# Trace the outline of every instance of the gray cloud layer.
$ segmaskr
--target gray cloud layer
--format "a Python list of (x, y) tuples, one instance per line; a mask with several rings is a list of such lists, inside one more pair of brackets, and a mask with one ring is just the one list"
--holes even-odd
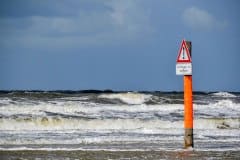
[(108, 44), (119, 43), (138, 39), (141, 36), (145, 36), (150, 34), (153, 32), (153, 28), (150, 23), (148, 15), (145, 8), (139, 4), (142, 1), (127, 1), (129, 0), (115, 1), (92, 1), (91, 2), (85, 1), (70, 1), (50, 2), (53, 4), (46, 3), (46, 1), (23, 1), (26, 3), (13, 4), (9, 4), (2, 6), (2, 11), (0, 21), (0, 26), (2, 38), (0, 43), (6, 46), (11, 46), (13, 43), (23, 47), (49, 46), (57, 46), (74, 47), (84, 45), (99, 45)]
[(225, 21), (220, 21), (216, 19), (213, 15), (206, 11), (202, 9), (200, 9), (196, 7), (191, 7), (184, 10), (182, 17), (183, 15), (183, 20), (187, 26), (191, 27), (189, 28), (204, 30), (218, 29), (222, 29), (226, 27), (227, 26), (227, 22)]

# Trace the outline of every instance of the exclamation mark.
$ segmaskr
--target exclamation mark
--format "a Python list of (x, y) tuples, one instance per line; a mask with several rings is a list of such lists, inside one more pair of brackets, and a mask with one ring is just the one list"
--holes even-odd
[(183, 52), (182, 57), (183, 55), (182, 59), (185, 60), (185, 52), (183, 47)]

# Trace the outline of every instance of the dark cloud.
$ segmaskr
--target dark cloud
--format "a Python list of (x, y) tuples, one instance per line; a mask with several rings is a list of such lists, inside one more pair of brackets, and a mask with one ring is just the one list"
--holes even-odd
[(102, 3), (103, 2), (93, 0), (91, 1), (81, 0), (77, 1), (73, 0), (41, 0), (37, 1), (29, 0), (4, 0), (0, 2), (0, 17), (18, 17), (39, 16), (43, 16), (48, 17), (55, 16), (53, 17), (60, 16), (76, 16), (80, 10), (91, 11), (110, 9)]
[(140, 37), (146, 37), (154, 31), (150, 21), (150, 16), (141, 1), (130, 1), (126, 0), (122, 1), (98, 1), (93, 0), (91, 1), (20, 1), (24, 3), (17, 4), (5, 3), (3, 6), (15, 12), (10, 12), (5, 11), (6, 14), (11, 13), (12, 16), (7, 15), (0, 17), (0, 32), (2, 36), (0, 39), (1, 44), (7, 46), (26, 46), (32, 48), (47, 46), (56, 46), (57, 49), (60, 46), (72, 47), (90, 45), (108, 44), (128, 42), (134, 40), (141, 39)]

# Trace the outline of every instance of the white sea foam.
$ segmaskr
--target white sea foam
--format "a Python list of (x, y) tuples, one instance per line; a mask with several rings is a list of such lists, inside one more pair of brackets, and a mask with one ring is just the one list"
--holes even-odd
[[(122, 149), (116, 148), (112, 149), (108, 148), (85, 148), (81, 147), (75, 148), (67, 147), (53, 147), (55, 148), (49, 147), (36, 148), (26, 147), (20, 147), (4, 148), (0, 147), (0, 150), (3, 151), (40, 151), (113, 151), (111, 152), (125, 151), (129, 152), (130, 151), (153, 151), (153, 149), (152, 148), (146, 149), (148, 148), (140, 149), (135, 149), (137, 148), (129, 149)], [(207, 151), (205, 152), (214, 151), (240, 151), (240, 147), (230, 148), (206, 148), (196, 148), (196, 147), (192, 150), (195, 151)], [(159, 148), (154, 148), (154, 151), (169, 151), (182, 152), (187, 151), (189, 150), (183, 149), (169, 148), (165, 148), (157, 147)], [(212, 159), (210, 156), (209, 159)]]
[[(101, 105), (91, 104), (87, 102), (76, 102), (69, 101), (61, 103), (42, 103), (35, 105), (23, 105), (19, 106), (13, 104), (0, 107), (0, 114), (6, 117), (0, 119), (0, 130), (20, 130), (24, 129), (31, 130), (47, 130), (76, 129), (122, 129), (130, 129), (143, 128), (147, 129), (156, 128), (181, 128), (182, 126), (181, 120), (181, 116), (174, 120), (176, 114), (183, 116), (183, 105), (179, 104), (145, 105), (147, 104), (133, 105), (119, 105), (103, 104)], [(195, 120), (197, 124), (199, 118), (201, 121), (197, 127), (202, 125), (208, 128), (239, 128), (240, 104), (236, 104), (229, 100), (220, 100), (218, 102), (206, 105), (200, 105), (194, 104)], [(222, 118), (215, 118), (220, 117)]]
[[(66, 101), (68, 102), (56, 103), (41, 103), (34, 105), (18, 105), (12, 104), (0, 107), (0, 114), (7, 117), (12, 116), (21, 119), (21, 116), (27, 118), (31, 118), (45, 117), (49, 117), (51, 113), (57, 118), (63, 115), (71, 117), (72, 116), (79, 116), (79, 118), (83, 117), (92, 119), (97, 118), (97, 119), (108, 118), (141, 118), (139, 119), (153, 118), (157, 115), (160, 117), (165, 117), (169, 115), (169, 121), (173, 120), (170, 115), (175, 114), (183, 115), (183, 108), (184, 108), (182, 104), (172, 104), (150, 105), (143, 104), (137, 105), (122, 105), (100, 104), (98, 105), (94, 103), (84, 102), (78, 102)], [(217, 117), (229, 118), (234, 117), (239, 117), (240, 109), (240, 104), (233, 103), (231, 100), (220, 100), (220, 101), (206, 105), (194, 104), (194, 111), (197, 118), (200, 116), (205, 115), (206, 118)]]
[(52, 117), (47, 118), (43, 117), (45, 118), (37, 118), (30, 121), (26, 120), (5, 119), (1, 119), (0, 124), (0, 130), (67, 130), (72, 129), (77, 130), (75, 129), (86, 130), (118, 130), (122, 131), (131, 129), (135, 129), (142, 128), (152, 130), (150, 129), (163, 128), (176, 128), (176, 127), (180, 128), (182, 123), (180, 122), (174, 122), (157, 120), (149, 121), (142, 121), (138, 119), (108, 119), (100, 120), (102, 119), (90, 120), (66, 119), (62, 118), (50, 118)]
[[(160, 136), (147, 135), (147, 137), (145, 136), (139, 136), (136, 134), (135, 136), (124, 134), (120, 135), (122, 136), (117, 135), (107, 136), (108, 135), (102, 136), (85, 136), (67, 135), (51, 137), (47, 137), (35, 136), (32, 134), (38, 134), (36, 133), (26, 135), (29, 137), (27, 137), (24, 135), (18, 134), (18, 136), (14, 135), (11, 135), (11, 137), (3, 139), (0, 139), (0, 146), (1, 144), (16, 145), (35, 145), (39, 144), (43, 145), (47, 145), (51, 144), (52, 145), (56, 144), (63, 145), (73, 145), (100, 144), (106, 144), (111, 145), (109, 144), (115, 145), (113, 144), (128, 143), (146, 143), (144, 144), (151, 143), (156, 143), (157, 141), (166, 142), (171, 140), (172, 141), (180, 141), (184, 138), (183, 137), (176, 134), (174, 135), (162, 137)], [(179, 133), (183, 135), (182, 131)], [(21, 138), (18, 137), (21, 136)]]
[(220, 108), (226, 108), (231, 109), (229, 108), (234, 109), (239, 109), (240, 104), (239, 106), (238, 104), (232, 102), (231, 100), (221, 100), (215, 103), (212, 103), (212, 106)]
[[(68, 145), (75, 144), (87, 144), (115, 144), (142, 143), (164, 143), (169, 141), (176, 142), (182, 141), (184, 133), (183, 116), (184, 108), (183, 104), (175, 104), (161, 103), (147, 104), (146, 102), (153, 99), (152, 95), (137, 93), (118, 93), (116, 94), (102, 94), (97, 97), (101, 99), (116, 99), (125, 103), (116, 103), (112, 104), (98, 103), (89, 99), (91, 97), (70, 97), (56, 98), (45, 101), (22, 99), (18, 101), (8, 98), (4, 98), (0, 99), (1, 104), (0, 109), (0, 143), (1, 147), (5, 145), (17, 145), (21, 146), (28, 145), (41, 145), (64, 144)], [(229, 98), (220, 100), (218, 96), (214, 101), (210, 101), (207, 103), (200, 103), (194, 104), (194, 133), (196, 140), (202, 142), (210, 140), (217, 142), (239, 142), (240, 128), (240, 105), (235, 99)], [(159, 96), (156, 100), (165, 99)], [(205, 101), (204, 98), (199, 100)]]
[(72, 101), (76, 101), (87, 100), (90, 98), (87, 96), (82, 96), (78, 97), (66, 97), (58, 98), (58, 100), (64, 100), (67, 101), (65, 100), (70, 101), (68, 100)]
[(11, 99), (6, 97), (7, 98), (4, 97), (2, 98), (0, 98), (0, 104), (3, 105), (8, 105), (13, 101)]
[[(102, 148), (104, 147), (98, 148), (92, 148), (76, 147), (72, 147), (68, 146), (70, 147), (53, 147), (55, 148), (49, 147), (34, 148), (32, 147), (16, 147), (6, 148), (0, 147), (0, 150), (3, 151), (36, 151), (110, 151), (114, 152), (123, 151), (153, 151), (153, 149), (152, 148), (148, 149), (146, 148), (142, 149), (132, 148), (134, 149), (128, 148), (129, 149), (111, 148)], [(184, 151), (184, 149), (170, 149), (158, 147), (157, 149), (154, 149), (154, 151), (175, 151), (179, 152), (180, 151)], [(235, 150), (234, 148), (233, 150)]]
[(219, 100), (219, 101), (212, 103), (207, 104), (209, 105), (194, 105), (194, 111), (196, 115), (196, 116), (207, 115), (206, 118), (216, 117), (220, 117), (225, 118), (232, 117), (239, 118), (240, 116), (240, 104), (238, 103), (239, 104), (234, 103), (230, 100)]
[[(157, 119), (155, 120), (149, 120), (129, 119), (98, 119), (88, 120), (70, 119), (50, 117), (39, 117), (41, 118), (27, 119), (0, 119), (0, 130), (58, 130), (91, 130), (95, 131), (108, 130), (117, 130), (121, 131), (130, 130), (136, 130), (140, 128), (145, 132), (148, 131), (152, 131), (160, 129), (175, 129), (173, 128), (179, 129), (183, 128), (183, 121), (165, 121)], [(240, 129), (240, 122), (239, 117), (235, 119), (194, 119), (194, 128), (199, 129), (224, 129), (228, 128), (235, 129)]]
[(236, 95), (226, 92), (218, 92), (211, 94), (214, 96), (223, 97), (227, 97), (225, 98), (230, 97), (236, 97)]
[(107, 94), (103, 94), (99, 95), (99, 98), (114, 99), (118, 99), (125, 103), (130, 104), (142, 104), (150, 99), (152, 95), (137, 93), (131, 92), (127, 92), (129, 93), (123, 93)]

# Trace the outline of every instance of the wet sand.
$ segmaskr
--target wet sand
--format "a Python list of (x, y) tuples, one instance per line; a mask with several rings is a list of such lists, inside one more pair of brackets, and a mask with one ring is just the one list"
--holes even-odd
[(18, 151), (0, 151), (0, 160), (14, 160), (19, 159), (38, 160), (42, 160), (46, 159), (55, 160), (75, 159), (82, 160), (95, 160), (93, 159), (102, 160), (108, 159), (119, 160), (124, 160), (128, 159), (135, 160), (142, 160), (146, 159), (146, 160), (175, 159), (190, 159), (194, 160), (215, 159), (240, 160), (240, 151), (80, 151), (41, 151), (33, 150), (29, 151), (25, 150), (20, 150)]

